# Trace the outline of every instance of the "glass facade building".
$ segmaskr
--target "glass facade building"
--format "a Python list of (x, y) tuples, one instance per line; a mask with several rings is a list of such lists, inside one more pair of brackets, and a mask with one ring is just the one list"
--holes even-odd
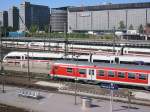
[(31, 25), (36, 25), (38, 28), (38, 30), (44, 30), (44, 27), (47, 25), (49, 25), (50, 14), (50, 10), (48, 6), (38, 5), (30, 4), (30, 2), (24, 2), (24, 3), (20, 5), (19, 14), (20, 15), (19, 22), (20, 30), (23, 31), (29, 29), (30, 29)]
[(7, 26), (8, 28), (8, 12), (6, 11), (2, 11), (4, 12), (0, 12), (0, 18), (1, 26), (6, 28)]
[(14, 31), (15, 29), (15, 31), (19, 30), (19, 9), (18, 8), (13, 6), (13, 7), (9, 9), (8, 14), (8, 26), (12, 27)]
[[(50, 24), (51, 22), (51, 31), (56, 32), (64, 32), (64, 28), (66, 28), (67, 30), (67, 15), (68, 17), (67, 12), (67, 7), (61, 7), (59, 8), (52, 8), (51, 11)], [(64, 26), (65, 24), (66, 26)]]

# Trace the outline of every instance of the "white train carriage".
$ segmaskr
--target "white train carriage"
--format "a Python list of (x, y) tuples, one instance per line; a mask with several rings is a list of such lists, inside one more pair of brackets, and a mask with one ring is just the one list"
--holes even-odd
[[(64, 56), (64, 54), (60, 53), (49, 53), (35, 52), (29, 52), (29, 60), (35, 62), (49, 62), (47, 61), (62, 59)], [(3, 62), (8, 63), (19, 63), (25, 61), (27, 61), (28, 57), (28, 53), (26, 52), (11, 52), (9, 53), (3, 58)]]

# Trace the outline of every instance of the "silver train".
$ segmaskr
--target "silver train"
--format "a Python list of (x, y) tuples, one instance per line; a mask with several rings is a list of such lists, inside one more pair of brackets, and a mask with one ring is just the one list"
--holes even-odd
[[(107, 54), (105, 53), (111, 52), (109, 53), (115, 52), (115, 54), (120, 55), (128, 55), (145, 56), (149, 56), (150, 54), (150, 49), (146, 48), (137, 48), (121, 47), (116, 47), (114, 48), (110, 46), (96, 46), (92, 45), (94, 46), (88, 45), (71, 45), (69, 44), (68, 46), (68, 50), (73, 52), (77, 52), (83, 54), (87, 54), (91, 53), (96, 54), (104, 54), (102, 53)], [(65, 47), (64, 48), (65, 44), (63, 43), (57, 43), (41, 42), (28, 42), (30, 43), (24, 42), (17, 42), (5, 41), (4, 40), (3, 45), (9, 47), (21, 48), (25, 48), (29, 47), (29, 49), (47, 50), (54, 51), (64, 51)]]
[(64, 53), (59, 53), (43, 52), (28, 52), (30, 53), (24, 52), (11, 52), (4, 56), (3, 61), (3, 62), (8, 63), (18, 63), (29, 60), (31, 61), (44, 63), (47, 62), (54, 60), (60, 60), (64, 59), (71, 60), (81, 61), (98, 62), (112, 63), (121, 64), (130, 64), (150, 65), (150, 57), (148, 56), (139, 56), (119, 55), (118, 56), (113, 54), (98, 54), (82, 55), (67, 55), (66, 57)]

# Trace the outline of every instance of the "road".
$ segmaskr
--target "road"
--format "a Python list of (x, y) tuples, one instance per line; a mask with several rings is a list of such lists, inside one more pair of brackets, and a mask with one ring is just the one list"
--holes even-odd
[[(110, 112), (110, 102), (108, 101), (97, 99), (93, 99), (92, 102), (92, 107), (90, 108), (82, 108), (81, 102), (81, 98), (79, 97), (77, 97), (77, 105), (74, 105), (74, 96), (68, 95), (59, 94), (47, 92), (41, 91), (39, 91), (42, 96), (44, 96), (44, 98), (39, 100), (22, 97), (19, 97), (18, 94), (17, 94), (20, 89), (21, 88), (8, 86), (6, 88), (6, 93), (1, 93), (0, 91), (0, 103), (1, 103), (18, 107), (25, 108), (28, 110), (31, 110), (41, 112)], [(118, 102), (113, 102), (113, 112), (148, 112), (150, 111), (150, 107), (146, 106), (134, 105), (132, 103), (132, 107), (134, 107), (137, 109), (128, 109), (123, 107), (123, 106), (127, 106), (127, 104)]]

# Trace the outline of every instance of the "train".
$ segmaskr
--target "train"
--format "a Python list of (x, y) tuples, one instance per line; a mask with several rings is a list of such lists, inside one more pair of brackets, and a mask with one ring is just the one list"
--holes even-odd
[(106, 54), (97, 54), (81, 55), (75, 55), (73, 54), (65, 55), (65, 53), (61, 53), (45, 52), (32, 52), (26, 53), (28, 52), (23, 52), (13, 51), (15, 52), (11, 52), (5, 55), (3, 59), (3, 62), (8, 63), (18, 62), (19, 63), (25, 61), (27, 61), (28, 58), (28, 56), (30, 61), (39, 62), (47, 62), (53, 60), (62, 60), (64, 59), (69, 60), (91, 62), (98, 62), (109, 63), (124, 64), (141, 65), (145, 65), (149, 66), (150, 64), (150, 57), (148, 56), (134, 56), (122, 55)]
[(143, 87), (146, 89), (150, 89), (150, 66), (145, 66), (133, 65), (117, 64), (99, 63), (84, 62), (68, 61), (57, 61), (55, 62), (54, 62), (51, 68), (49, 75), (52, 78), (61, 78), (77, 80), (87, 82), (93, 82), (96, 84), (112, 83), (120, 85), (126, 85)]
[[(132, 55), (145, 56), (150, 55), (150, 49), (146, 48), (137, 48), (123, 47), (125, 46), (120, 47), (104, 46), (88, 45), (74, 45), (68, 44), (68, 51), (72, 51), (75, 52), (79, 51), (79, 53), (84, 54), (89, 54), (89, 52), (96, 54), (98, 54), (102, 52), (108, 53), (109, 52), (115, 52), (116, 54), (125, 55)], [(63, 52), (65, 48), (65, 43), (61, 43), (47, 42), (18, 42), (4, 41), (3, 44), (3, 46), (13, 48), (11, 47), (20, 48), (25, 48), (29, 47), (29, 49), (46, 50), (56, 51), (60, 51)]]

